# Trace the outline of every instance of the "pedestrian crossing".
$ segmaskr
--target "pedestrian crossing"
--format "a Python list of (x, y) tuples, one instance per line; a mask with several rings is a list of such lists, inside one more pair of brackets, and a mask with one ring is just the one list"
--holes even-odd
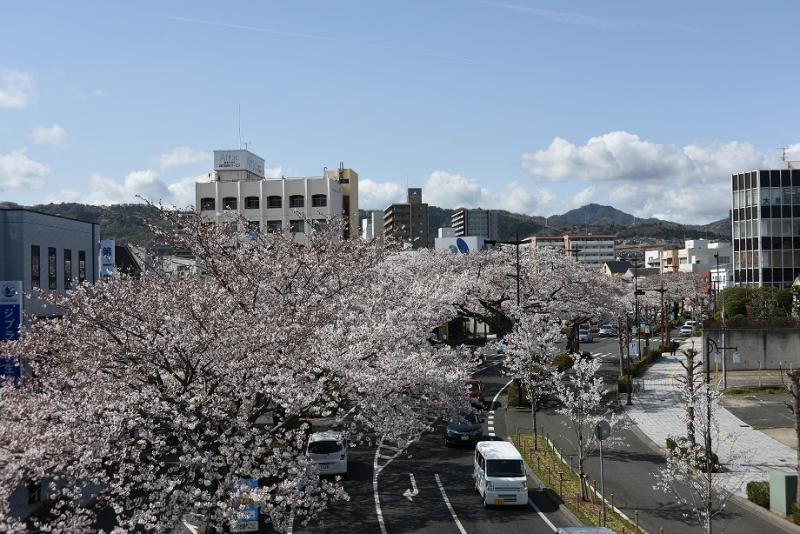
[(607, 359), (615, 359), (619, 358), (619, 355), (614, 353), (608, 352), (603, 353), (599, 352), (594, 352), (596, 353), (591, 353), (592, 358)]

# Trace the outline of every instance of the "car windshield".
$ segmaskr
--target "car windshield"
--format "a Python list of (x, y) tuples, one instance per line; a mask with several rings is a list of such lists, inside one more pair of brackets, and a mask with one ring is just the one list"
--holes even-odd
[(588, 331), (586, 330), (580, 330), (580, 334), (583, 335), (588, 335)]
[(522, 460), (487, 460), (487, 476), (502, 477), (519, 477), (524, 476), (524, 472)]
[(473, 425), (481, 423), (479, 419), (476, 414), (470, 413), (459, 413), (457, 416), (449, 420), (449, 423), (457, 425), (471, 424)]
[(612, 325), (608, 324), (604, 324), (606, 325), (602, 325), (601, 328), (606, 329), (612, 329)]
[(308, 452), (312, 454), (330, 454), (339, 452), (342, 448), (342, 444), (339, 442), (331, 440), (327, 440), (323, 441), (316, 441), (309, 444), (308, 448)]

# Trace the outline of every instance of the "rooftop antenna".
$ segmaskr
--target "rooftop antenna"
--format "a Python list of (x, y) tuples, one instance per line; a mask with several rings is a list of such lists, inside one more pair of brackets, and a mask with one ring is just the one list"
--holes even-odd
[(240, 149), (248, 150), (249, 145), (252, 142), (243, 142), (241, 132), (241, 104), (238, 104), (238, 131), (239, 145)]
[(785, 165), (787, 169), (793, 169), (792, 163), (796, 163), (797, 161), (790, 160), (787, 153), (791, 147), (785, 146), (777, 148), (781, 151), (781, 159)]

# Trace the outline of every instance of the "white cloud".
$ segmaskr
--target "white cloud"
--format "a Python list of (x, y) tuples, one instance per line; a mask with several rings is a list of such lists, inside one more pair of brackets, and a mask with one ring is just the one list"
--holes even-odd
[(403, 201), (405, 194), (405, 190), (400, 184), (391, 181), (385, 182), (378, 182), (368, 179), (360, 179), (358, 184), (359, 202), (359, 208), (367, 210), (382, 210), (389, 206), (390, 204)]
[(24, 72), (13, 70), (4, 70), (0, 76), (0, 108), (24, 108), (29, 104), (33, 87), (33, 78), (31, 74)]
[(179, 166), (211, 161), (213, 157), (207, 152), (199, 151), (186, 147), (178, 147), (163, 153), (158, 156), (159, 165), (161, 169), (166, 169)]
[(51, 127), (38, 126), (34, 129), (32, 134), (34, 141), (38, 144), (47, 144), (55, 146), (63, 146), (66, 136), (66, 130), (56, 123), (54, 123)]
[(28, 158), (25, 149), (13, 151), (7, 154), (0, 154), (0, 191), (7, 188), (14, 189), (26, 189), (40, 186), (51, 171), (48, 166)]
[(167, 186), (171, 196), (170, 202), (180, 209), (186, 208), (195, 204), (195, 183), (203, 181), (208, 181), (207, 174), (196, 176), (189, 176), (172, 183)]
[(597, 188), (594, 186), (590, 186), (575, 194), (573, 198), (572, 203), (573, 207), (577, 208), (591, 203), (594, 199), (597, 193)]
[[(677, 222), (706, 222), (727, 216), (730, 205), (729, 185), (730, 175), (735, 172), (773, 166), (778, 163), (755, 148), (752, 144), (738, 141), (691, 144), (681, 147), (650, 142), (624, 131), (618, 131), (591, 138), (585, 145), (577, 146), (561, 138), (555, 138), (548, 148), (522, 155), (522, 166), (535, 180), (555, 182), (574, 180), (604, 184), (583, 189), (575, 197), (573, 203), (576, 207), (596, 199), (606, 189), (609, 202), (619, 209), (644, 217), (650, 217), (657, 213)], [(800, 145), (795, 145), (799, 155)]]

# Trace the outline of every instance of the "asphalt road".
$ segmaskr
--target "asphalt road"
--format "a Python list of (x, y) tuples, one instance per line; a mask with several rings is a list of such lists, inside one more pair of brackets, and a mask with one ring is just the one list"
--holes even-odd
[[(552, 506), (549, 500), (529, 481), (529, 496), (533, 506), (485, 508), (473, 485), (472, 472), (473, 447), (447, 448), (443, 442), (443, 425), (439, 424), (436, 429), (411, 446), (407, 453), (390, 462), (386, 459), (395, 453), (390, 447), (380, 448), (377, 466), (385, 465), (377, 476), (380, 513), (376, 509), (373, 480), (376, 448), (350, 450), (349, 469), (344, 485), (351, 498), (349, 502), (336, 504), (307, 526), (294, 524), (292, 533), (323, 533), (356, 532), (360, 534), (389, 534), (404, 533), (427, 534), (456, 534), (551, 533), (555, 530), (534, 510), (534, 505), (555, 527), (576, 526), (574, 522)], [(487, 404), (508, 381), (499, 371), (499, 357), (491, 355), (483, 368), (475, 375), (485, 383)], [(493, 433), (500, 437), (507, 434), (503, 416), (491, 419)], [(487, 424), (492, 411), (502, 412), (499, 406), (486, 405)], [(403, 494), (415, 487), (419, 493), (409, 499)], [(489, 425), (485, 424), (485, 439), (491, 439)]]

